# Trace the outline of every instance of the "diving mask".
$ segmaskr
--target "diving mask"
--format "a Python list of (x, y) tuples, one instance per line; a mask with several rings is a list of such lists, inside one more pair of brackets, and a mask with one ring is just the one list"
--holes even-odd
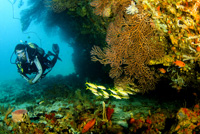
[(25, 57), (25, 51), (23, 50), (16, 50), (16, 54), (19, 60), (26, 58)]

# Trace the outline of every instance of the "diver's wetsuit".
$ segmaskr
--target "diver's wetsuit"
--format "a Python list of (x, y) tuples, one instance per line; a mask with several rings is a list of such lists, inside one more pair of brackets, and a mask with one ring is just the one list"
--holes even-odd
[[(27, 81), (31, 80), (30, 79), (27, 75), (28, 74), (36, 73), (35, 77), (32, 79), (32, 83), (35, 83), (42, 78), (45, 77), (48, 72), (51, 71), (51, 70), (57, 61), (58, 57), (58, 54), (52, 55), (53, 56), (54, 56), (52, 60), (50, 61), (48, 58), (49, 55), (45, 55), (38, 52), (37, 53), (37, 49), (33, 48), (32, 48), (27, 45), (26, 54), (26, 59), (28, 59), (24, 62), (22, 62), (18, 61), (17, 65), (18, 69), (18, 71), (23, 78)], [(48, 71), (46, 72), (44, 71), (48, 69)]]

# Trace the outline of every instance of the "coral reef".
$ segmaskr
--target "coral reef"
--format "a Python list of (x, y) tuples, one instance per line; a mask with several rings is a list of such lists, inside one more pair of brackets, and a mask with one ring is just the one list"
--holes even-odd
[[(77, 88), (77, 85), (71, 86), (66, 87), (66, 79), (62, 81), (58, 78), (64, 78), (56, 76), (55, 78), (47, 79), (37, 86), (31, 86), (30, 90), (32, 94), (37, 100), (30, 98), (29, 103), (25, 102), (22, 104), (9, 103), (15, 107), (15, 109), (27, 109), (25, 116), (22, 114), (24, 110), (16, 110), (20, 115), (20, 120), (16, 121), (10, 115), (13, 109), (14, 108), (9, 108), (3, 115), (4, 120), (0, 120), (0, 132), (5, 133), (70, 133), (111, 133), (115, 134), (120, 133), (179, 133), (189, 132), (196, 133), (200, 130), (199, 115), (200, 113), (199, 108), (199, 104), (194, 105), (193, 108), (186, 108), (181, 106), (183, 105), (176, 101), (161, 103), (161, 100), (156, 100), (152, 97), (150, 100), (151, 95), (147, 96), (139, 94), (132, 96), (127, 100), (119, 100), (111, 98), (96, 98), (92, 93), (87, 90), (80, 90), (84, 87)], [(99, 88), (95, 90), (104, 90), (101, 92), (108, 90), (103, 86), (86, 82), (88, 87)], [(117, 85), (122, 87), (133, 88), (134, 85), (127, 86), (125, 82), (116, 81)], [(44, 98), (49, 98), (48, 94), (54, 94), (55, 96), (49, 100)], [(74, 79), (70, 82), (67, 82), (69, 84), (73, 82), (78, 83)], [(67, 92), (67, 96), (62, 92)], [(64, 95), (60, 95), (61, 91)], [(118, 92), (120, 91), (116, 90), (114, 91)], [(127, 90), (121, 90), (125, 92)]]
[[(182, 108), (178, 111), (176, 116), (172, 113), (170, 113), (164, 110), (158, 110), (154, 113), (151, 113), (147, 116), (143, 116), (140, 114), (133, 114), (127, 119), (128, 129), (121, 126), (111, 121), (115, 120), (111, 117), (114, 111), (109, 105), (106, 109), (107, 119), (109, 121), (102, 120), (102, 108), (97, 106), (94, 110), (92, 106), (87, 109), (83, 109), (77, 113), (76, 108), (77, 107), (73, 107), (69, 109), (63, 108), (58, 108), (60, 109), (56, 112), (47, 113), (39, 114), (39, 120), (33, 122), (33, 118), (31, 122), (24, 121), (13, 124), (14, 123), (6, 124), (13, 129), (7, 132), (24, 133), (69, 133), (80, 132), (84, 133), (88, 132), (99, 133), (97, 132), (110, 133), (115, 133), (119, 132), (126, 133), (149, 133), (176, 132), (180, 133), (189, 132), (197, 132), (200, 126), (199, 119), (199, 108), (198, 104), (194, 106), (194, 110), (192, 111), (186, 108)], [(176, 123), (174, 118), (177, 118), (179, 121), (177, 126), (175, 128)], [(169, 129), (166, 129), (166, 125), (170, 126)], [(169, 122), (166, 120), (172, 120), (173, 118), (173, 122)], [(88, 105), (85, 102), (84, 105)], [(189, 125), (191, 127), (185, 127)]]
[[(169, 40), (167, 44), (165, 44), (165, 57), (169, 57), (168, 60), (166, 58), (159, 61), (154, 61), (154, 65), (162, 64), (164, 66), (168, 73), (166, 77), (171, 78), (171, 86), (179, 91), (184, 88), (191, 87), (190, 82), (195, 83), (195, 86), (199, 85), (198, 82), (197, 77), (199, 77), (196, 69), (199, 63), (199, 55), (198, 51), (199, 39), (199, 2), (195, 0), (176, 0), (178, 1), (165, 0), (161, 2), (156, 0), (150, 1), (152, 0), (146, 0), (142, 2), (143, 9), (149, 12), (155, 24), (155, 27), (159, 29), (164, 32), (164, 36)], [(174, 68), (174, 62), (176, 61), (182, 62), (186, 65), (178, 68)], [(180, 84), (174, 81), (174, 76), (175, 78), (177, 74), (181, 78), (184, 84)], [(153, 63), (151, 60), (151, 66)], [(181, 77), (186, 76), (188, 77)]]
[[(199, 43), (199, 2), (196, 0), (175, 0), (177, 1), (167, 0), (162, 1), (154, 0), (88, 0), (84, 1), (76, 0), (50, 0), (38, 1), (30, 0), (32, 5), (30, 9), (22, 11), (22, 17), (23, 31), (27, 29), (31, 21), (41, 22), (46, 19), (47, 29), (51, 29), (54, 27), (59, 27), (63, 33), (61, 35), (67, 42), (70, 37), (73, 41), (69, 43), (74, 49), (73, 60), (77, 74), (84, 79), (99, 80), (94, 76), (98, 75), (101, 80), (105, 80), (105, 76), (109, 82), (113, 81), (106, 76), (107, 72), (111, 72), (109, 74), (111, 78), (123, 80), (124, 77), (129, 77), (134, 84), (144, 93), (154, 88), (157, 81), (159, 80), (168, 79), (171, 87), (177, 89), (178, 92), (188, 87), (192, 87), (196, 89), (199, 85), (200, 72), (198, 71), (200, 62)], [(92, 49), (92, 55), (97, 57), (92, 58), (93, 61), (99, 61), (101, 64), (109, 66), (102, 66), (98, 64), (91, 63), (89, 52)], [(176, 62), (183, 62), (184, 66), (178, 66)], [(95, 45), (93, 49), (91, 45)]]
[[(19, 95), (13, 92), (19, 88), (13, 87), (3, 87), (7, 90), (1, 94), (8, 92), (13, 93), (15, 97), (6, 96), (1, 102), (9, 102), (17, 108), (21, 103), (29, 113), (30, 120), (21, 120), (15, 123), (9, 115), (14, 108), (1, 107), (1, 115), (6, 116), (0, 122), (0, 133), (98, 133), (141, 133), (145, 134), (160, 133), (176, 133), (180, 134), (189, 133), (198, 133), (200, 130), (199, 113), (199, 97), (200, 75), (199, 69), (200, 63), (200, 37), (199, 8), (200, 4), (199, 0), (97, 0), (30, 0), (31, 7), (23, 11), (21, 19), (22, 25), (22, 31), (26, 30), (31, 22), (44, 22), (48, 30), (53, 28), (59, 28), (61, 32), (60, 36), (74, 48), (73, 61), (75, 65), (76, 73), (66, 77), (62, 76), (48, 77), (42, 82), (34, 86), (30, 87), (22, 83), (23, 90)], [(173, 97), (173, 101), (168, 103), (163, 101), (162, 95), (169, 100)], [(86, 84), (88, 90), (85, 90), (85, 81), (91, 81)], [(92, 63), (99, 60), (100, 64)], [(157, 90), (149, 92), (156, 87)], [(184, 101), (187, 106), (182, 106)], [(162, 82), (157, 84), (158, 80)], [(92, 62), (90, 59), (92, 54)]]
[(175, 132), (179, 134), (184, 133), (194, 133), (198, 130), (200, 129), (200, 113), (199, 104), (196, 104), (193, 109), (194, 110), (191, 110), (187, 108), (181, 108), (177, 113), (178, 124), (177, 125), (175, 129)]

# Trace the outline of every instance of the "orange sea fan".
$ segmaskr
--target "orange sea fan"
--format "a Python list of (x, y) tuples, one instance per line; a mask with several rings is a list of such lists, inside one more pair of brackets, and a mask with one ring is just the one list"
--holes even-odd
[(104, 64), (109, 64), (111, 67), (109, 74), (110, 77), (115, 79), (120, 77), (120, 76), (124, 75), (131, 78), (136, 78), (140, 87), (144, 92), (150, 89), (153, 89), (156, 81), (153, 75), (154, 73), (148, 66), (149, 60), (161, 58), (164, 54), (164, 50), (160, 42), (158, 36), (154, 33), (156, 33), (156, 29), (151, 25), (152, 22), (148, 14), (142, 13), (133, 15), (129, 15), (124, 12), (119, 12), (115, 19), (115, 21), (111, 22), (107, 30), (106, 42), (108, 43), (108, 46), (102, 51), (104, 56), (100, 57), (97, 52), (92, 54), (96, 59), (96, 61), (99, 61)]

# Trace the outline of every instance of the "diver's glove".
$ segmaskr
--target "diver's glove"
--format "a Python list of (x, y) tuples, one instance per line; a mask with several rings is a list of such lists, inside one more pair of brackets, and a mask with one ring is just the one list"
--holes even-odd
[(32, 79), (28, 80), (28, 82), (30, 85), (35, 84), (31, 81), (33, 81), (33, 77)]

